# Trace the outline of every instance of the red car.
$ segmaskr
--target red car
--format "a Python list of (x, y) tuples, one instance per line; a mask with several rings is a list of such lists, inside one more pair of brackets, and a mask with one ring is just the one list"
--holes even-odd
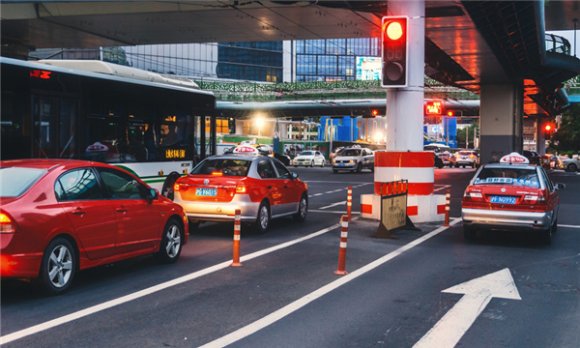
[(159, 194), (133, 175), (123, 170), (103, 163), (73, 160), (31, 159), (33, 160), (0, 161), (0, 197), (2, 204), (0, 211), (0, 274), (2, 278), (38, 278), (49, 293), (55, 294), (63, 292), (69, 288), (77, 271), (145, 254), (157, 254), (162, 261), (169, 263), (177, 261), (188, 236), (188, 223), (182, 208)]
[(263, 233), (269, 228), (271, 219), (284, 216), (294, 216), (296, 220), (302, 221), (306, 218), (308, 207), (308, 198), (307, 185), (298, 178), (297, 174), (291, 172), (278, 160), (268, 156), (256, 155), (222, 155), (208, 158), (199, 163), (190, 174), (177, 180), (174, 189), (174, 201), (182, 206), (193, 225), (205, 221), (230, 221), (234, 219), (235, 209), (241, 209), (241, 221), (252, 223), (258, 232)]
[(513, 153), (502, 158), (499, 163), (486, 164), (478, 170), (465, 191), (462, 203), (462, 216), (465, 239), (473, 239), (477, 229), (526, 229), (538, 232), (545, 243), (550, 243), (552, 234), (557, 228), (557, 224), (559, 208), (559, 198), (558, 189), (563, 188), (563, 184), (554, 184), (541, 166), (531, 165), (526, 158), (516, 153)]

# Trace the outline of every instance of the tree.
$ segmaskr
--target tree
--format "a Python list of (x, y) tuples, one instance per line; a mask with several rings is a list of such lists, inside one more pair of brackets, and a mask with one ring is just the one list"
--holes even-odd
[(562, 114), (562, 119), (561, 124), (552, 139), (550, 146), (560, 153), (569, 152), (580, 152), (580, 104), (574, 104)]

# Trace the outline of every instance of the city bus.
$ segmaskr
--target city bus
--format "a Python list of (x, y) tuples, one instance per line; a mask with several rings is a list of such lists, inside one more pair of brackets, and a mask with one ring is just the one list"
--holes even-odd
[(1, 159), (38, 158), (73, 158), (111, 163), (135, 174), (168, 197), (172, 197), (173, 183), (179, 176), (189, 172), (200, 157), (206, 156), (196, 148), (196, 129), (204, 142), (206, 117), (215, 117), (215, 98), (212, 93), (201, 91), (193, 81), (185, 79), (169, 78), (162, 75), (124, 66), (98, 61), (77, 60), (73, 61), (60, 60), (26, 61), (0, 57), (1, 71)]

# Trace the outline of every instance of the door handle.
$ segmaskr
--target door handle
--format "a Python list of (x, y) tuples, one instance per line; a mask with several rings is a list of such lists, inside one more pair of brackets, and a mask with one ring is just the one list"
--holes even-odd
[(82, 216), (86, 214), (86, 212), (80, 208), (76, 208), (72, 213), (74, 215)]
[(272, 188), (271, 184), (270, 186), (267, 186), (267, 189), (272, 189)]
[(287, 189), (288, 187), (288, 185), (284, 185), (284, 188)]
[(116, 207), (116, 212), (121, 213), (126, 213), (127, 211), (128, 210), (124, 207), (118, 207), (117, 209)]

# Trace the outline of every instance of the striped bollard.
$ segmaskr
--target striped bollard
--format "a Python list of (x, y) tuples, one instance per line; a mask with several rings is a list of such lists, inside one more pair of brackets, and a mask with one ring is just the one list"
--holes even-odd
[(348, 224), (349, 220), (347, 215), (341, 215), (341, 226), (340, 243), (339, 248), (338, 267), (334, 274), (341, 275), (347, 275), (346, 266), (346, 250), (347, 246)]
[(445, 197), (446, 201), (445, 208), (445, 215), (444, 226), (449, 226), (450, 214), (450, 189), (447, 189), (446, 192)]
[(243, 265), (240, 262), (240, 249), (241, 215), (241, 210), (236, 208), (235, 213), (234, 224), (233, 247), (233, 257), (231, 267), (239, 267)]
[(352, 186), (348, 186), (347, 195), (347, 214), (349, 222), (351, 220), (352, 204)]

